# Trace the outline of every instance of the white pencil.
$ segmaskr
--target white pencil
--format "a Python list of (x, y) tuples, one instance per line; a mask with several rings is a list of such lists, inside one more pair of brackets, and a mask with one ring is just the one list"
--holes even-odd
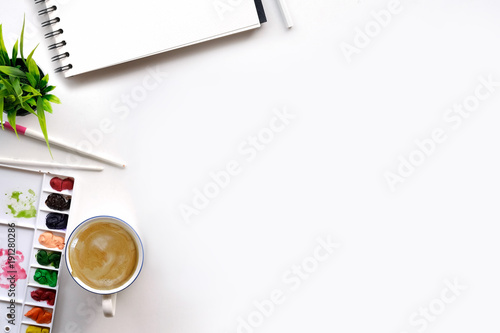
[(24, 160), (12, 158), (0, 158), (0, 164), (23, 166), (46, 167), (55, 168), (72, 169), (76, 170), (95, 171), (102, 171), (104, 168), (100, 166), (89, 166), (77, 165), (63, 164), (55, 162), (44, 162), (29, 160)]
[[(77, 147), (74, 147), (66, 143), (57, 140), (49, 139), (50, 145), (58, 146), (67, 150), (83, 156), (87, 157), (119, 167), (124, 168), (126, 164), (119, 162), (117, 162), (105, 157), (90, 153), (81, 149)], [(16, 126), (17, 133), (28, 137), (42, 141), (45, 141), (43, 134), (19, 125)], [(4, 122), (4, 127), (14, 132), (13, 128), (8, 122)]]
[(288, 7), (285, 1), (286, 0), (278, 0), (278, 3), (283, 16), (284, 17), (287, 28), (291, 28), (293, 25), (293, 23), (290, 12), (289, 13)]

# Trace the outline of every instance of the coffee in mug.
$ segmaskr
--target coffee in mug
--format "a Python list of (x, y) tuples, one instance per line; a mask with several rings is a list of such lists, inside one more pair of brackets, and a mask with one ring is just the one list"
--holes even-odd
[(69, 259), (72, 269), (72, 275), (94, 289), (103, 290), (111, 290), (120, 287), (132, 277), (138, 264), (138, 252), (137, 245), (131, 235), (125, 228), (118, 224), (109, 222), (104, 222), (98, 221), (90, 223), (79, 231), (70, 241), (68, 253)]
[(116, 293), (126, 288), (133, 283), (141, 271), (144, 257), (142, 243), (138, 235), (132, 227), (125, 222), (117, 218), (109, 216), (96, 216), (85, 221), (75, 228), (70, 236), (66, 246), (66, 262), (69, 272), (75, 281), (83, 288), (94, 293), (103, 295), (103, 309), (105, 316), (113, 316), (115, 311)]

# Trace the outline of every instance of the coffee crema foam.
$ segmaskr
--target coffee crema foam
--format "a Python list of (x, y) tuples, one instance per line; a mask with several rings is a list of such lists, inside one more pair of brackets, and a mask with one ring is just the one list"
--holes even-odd
[(127, 230), (123, 227), (115, 223), (96, 221), (79, 231), (74, 237), (69, 245), (68, 254), (73, 276), (79, 279), (89, 287), (100, 290), (111, 290), (119, 287), (126, 283), (133, 275), (138, 264), (138, 252), (137, 245), (134, 239)]

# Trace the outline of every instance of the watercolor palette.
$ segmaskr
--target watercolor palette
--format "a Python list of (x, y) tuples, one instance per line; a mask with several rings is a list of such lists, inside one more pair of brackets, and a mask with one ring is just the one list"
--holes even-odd
[(64, 247), (67, 237), (67, 225), (70, 220), (75, 178), (26, 169), (0, 165), (0, 332), (25, 333), (50, 333), (52, 329), (60, 281), (60, 268), (63, 261)]

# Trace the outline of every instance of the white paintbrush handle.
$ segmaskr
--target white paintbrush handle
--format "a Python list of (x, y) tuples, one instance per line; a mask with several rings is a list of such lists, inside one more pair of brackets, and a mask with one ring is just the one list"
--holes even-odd
[(64, 164), (53, 162), (41, 162), (37, 161), (25, 160), (10, 158), (0, 158), (0, 164), (4, 164), (21, 166), (44, 167), (54, 168), (69, 169), (79, 170), (92, 171), (102, 171), (104, 167), (96, 166), (92, 166), (74, 165)]
[[(58, 146), (64, 149), (78, 154), (84, 156), (110, 164), (119, 167), (123, 168), (125, 167), (124, 163), (117, 162), (105, 157), (90, 153), (84, 150), (77, 147), (74, 147), (68, 144), (63, 142), (56, 139), (49, 139), (50, 145)], [(40, 133), (37, 132), (30, 129), (26, 129), (24, 135), (38, 140), (45, 141), (44, 136)]]
[(287, 28), (291, 28), (293, 25), (293, 21), (290, 12), (286, 3), (285, 0), (278, 0), (278, 3), (284, 19), (286, 24)]
[[(124, 168), (126, 164), (119, 162), (117, 162), (108, 158), (91, 153), (77, 147), (72, 146), (59, 140), (49, 139), (49, 144), (51, 145), (60, 147), (64, 149), (86, 157), (106, 163), (119, 167)], [(17, 133), (41, 141), (45, 141), (43, 134), (19, 125), (16, 125), (16, 129)], [(4, 125), (8, 130), (14, 131), (11, 125), (7, 122), (5, 122)]]

